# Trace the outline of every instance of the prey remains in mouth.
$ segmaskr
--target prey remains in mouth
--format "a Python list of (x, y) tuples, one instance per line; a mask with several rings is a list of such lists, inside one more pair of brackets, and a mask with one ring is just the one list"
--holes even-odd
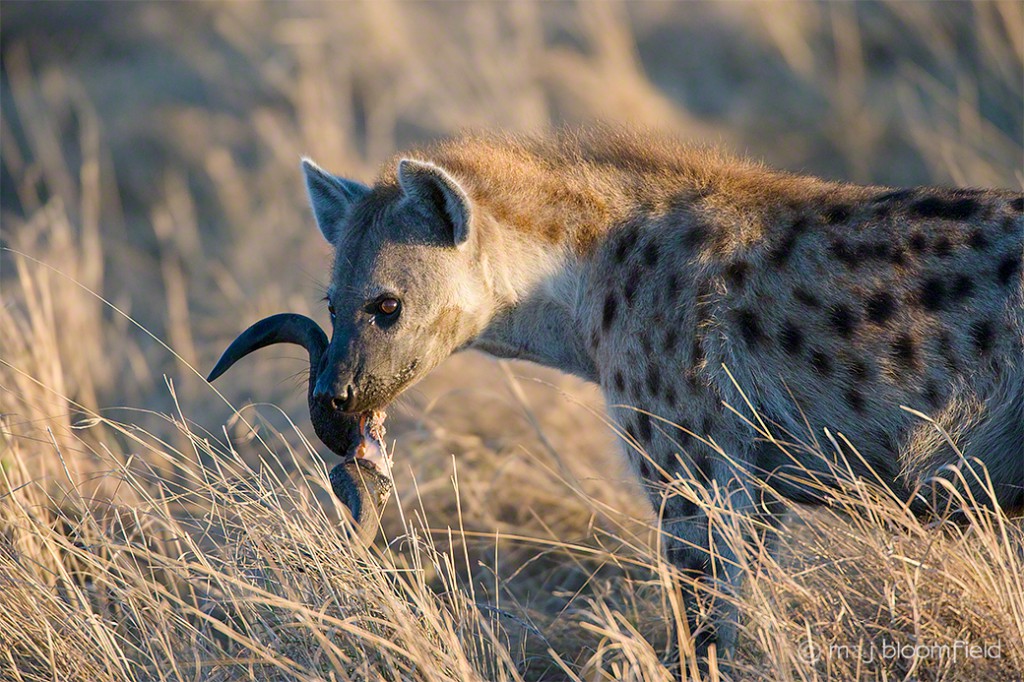
[(386, 414), (381, 409), (362, 413), (359, 418), (360, 422), (359, 426), (361, 439), (355, 450), (355, 459), (365, 465), (372, 465), (383, 473), (390, 475), (392, 461), (384, 439), (386, 432), (384, 425)]

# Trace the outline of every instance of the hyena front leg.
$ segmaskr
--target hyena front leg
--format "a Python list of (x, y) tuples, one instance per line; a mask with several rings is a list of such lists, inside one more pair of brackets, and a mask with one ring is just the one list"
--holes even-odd
[(755, 548), (774, 549), (774, 532), (781, 520), (781, 511), (775, 499), (765, 495), (763, 487), (752, 475), (735, 464), (715, 461), (705, 481), (678, 479), (656, 503), (659, 509), (665, 558), (682, 574), (680, 583), (689, 630), (694, 639), (697, 658), (704, 665), (713, 644), (719, 658), (731, 656), (735, 650), (739, 614), (735, 603), (751, 558), (756, 560)]

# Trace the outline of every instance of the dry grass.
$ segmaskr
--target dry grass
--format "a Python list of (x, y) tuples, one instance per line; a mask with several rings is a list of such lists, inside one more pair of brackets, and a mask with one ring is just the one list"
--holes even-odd
[[(379, 160), (408, 143), (464, 127), (531, 129), (594, 117), (675, 128), (685, 135), (717, 139), (782, 166), (850, 179), (901, 184), (929, 182), (1022, 187), (1024, 12), (1019, 3), (727, 4), (266, 4), (23, 5), (5, 2), (3, 45), (3, 247), (0, 263), (0, 680), (240, 679), (667, 680), (672, 676), (658, 661), (679, 608), (647, 509), (618, 459), (594, 387), (535, 368), (468, 355), (450, 360), (403, 400), (389, 427), (398, 444), (397, 490), (374, 547), (351, 544), (326, 482), (326, 464), (307, 441), (301, 358), (268, 351), (213, 389), (200, 379), (229, 339), (255, 318), (284, 310), (310, 313), (328, 258), (304, 205), (296, 158), (310, 152), (329, 168), (366, 178)], [(741, 556), (748, 586), (738, 598), (744, 621), (735, 679), (1024, 679), (1024, 534), (1018, 521), (975, 512), (964, 526), (925, 526), (880, 492), (860, 483), (823, 509), (793, 508), (775, 561), (754, 546)], [(736, 541), (747, 530), (711, 492), (680, 483), (665, 494), (695, 495)], [(274, 401), (235, 409), (225, 397)]]

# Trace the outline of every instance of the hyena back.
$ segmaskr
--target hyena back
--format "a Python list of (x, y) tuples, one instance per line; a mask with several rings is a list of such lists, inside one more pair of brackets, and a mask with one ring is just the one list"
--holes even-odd
[[(1009, 191), (856, 186), (791, 175), (648, 136), (603, 130), (542, 138), (466, 137), (419, 150), (387, 164), (373, 187), (334, 177), (307, 162), (307, 186), (320, 229), (337, 249), (329, 297), (335, 334), (318, 382), (318, 393), (347, 412), (379, 408), (453, 352), (467, 348), (546, 364), (600, 384), (628, 457), (660, 513), (667, 558), (680, 569), (701, 576), (712, 572), (730, 586), (739, 578), (727, 550), (712, 563), (707, 549), (716, 536), (699, 504), (661, 492), (680, 478), (725, 490), (734, 509), (776, 522), (760, 482), (798, 502), (821, 502), (821, 489), (794, 482), (793, 468), (807, 468), (829, 478), (830, 468), (808, 450), (770, 445), (724, 404), (763, 421), (780, 440), (810, 442), (826, 428), (842, 433), (860, 452), (842, 466), (882, 482), (924, 511), (930, 504), (918, 486), (946, 466), (976, 458), (986, 466), (998, 499), (973, 491), (980, 502), (1024, 510), (1024, 194)], [(729, 649), (734, 641), (733, 616), (719, 613), (697, 641)], [(926, 414), (949, 434), (955, 449), (938, 430), (901, 406)]]

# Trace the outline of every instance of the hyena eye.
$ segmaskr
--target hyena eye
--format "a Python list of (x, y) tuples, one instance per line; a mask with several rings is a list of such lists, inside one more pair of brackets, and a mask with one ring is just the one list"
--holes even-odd
[(386, 297), (377, 302), (377, 309), (379, 313), (388, 316), (395, 314), (400, 307), (400, 302), (398, 299), (391, 297)]
[(332, 305), (334, 304), (329, 304), (328, 307), (328, 311), (331, 318), (334, 319), (336, 315), (336, 311), (334, 306)]

